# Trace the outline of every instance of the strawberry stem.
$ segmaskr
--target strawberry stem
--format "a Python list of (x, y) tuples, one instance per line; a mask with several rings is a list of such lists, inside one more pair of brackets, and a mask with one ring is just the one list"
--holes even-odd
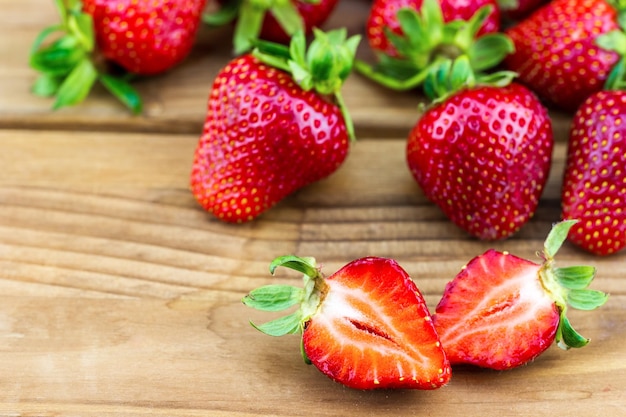
[(560, 319), (555, 339), (558, 346), (563, 349), (584, 347), (590, 341), (578, 333), (572, 326), (566, 315), (568, 306), (576, 309), (587, 310), (593, 310), (603, 305), (608, 300), (608, 295), (600, 291), (588, 289), (589, 285), (595, 277), (596, 269), (590, 266), (573, 266), (561, 268), (554, 268), (554, 257), (566, 239), (571, 228), (579, 220), (564, 220), (554, 225), (546, 239), (543, 253), (544, 263), (539, 271), (540, 281), (544, 288), (553, 299), (560, 312)]

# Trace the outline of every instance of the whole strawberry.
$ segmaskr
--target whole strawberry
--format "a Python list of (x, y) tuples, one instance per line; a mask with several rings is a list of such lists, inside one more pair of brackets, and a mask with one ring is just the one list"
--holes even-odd
[(504, 86), (488, 85), (466, 85), (461, 81), (466, 78), (460, 75), (461, 87), (455, 88), (428, 107), (409, 134), (407, 146), (407, 162), (411, 172), (427, 198), (439, 206), (446, 216), (458, 226), (473, 236), (486, 240), (503, 239), (513, 234), (533, 216), (549, 174), (553, 145), (552, 127), (547, 111), (531, 91), (516, 82)]
[(403, 0), (399, 2), (387, 0), (376, 0), (372, 6), (367, 24), (366, 31), (370, 45), (376, 56), (376, 61), (373, 65), (362, 60), (356, 60), (355, 67), (358, 72), (383, 86), (396, 90), (409, 90), (421, 86), (428, 75), (439, 67), (442, 60), (453, 60), (462, 55), (468, 57), (471, 66), (476, 74), (484, 73), (499, 63), (513, 48), (512, 41), (498, 31), (499, 25), (498, 9), (492, 0), (475, 0), (469, 1), (445, 0), (440, 3), (436, 0)]
[(574, 111), (591, 94), (602, 89), (610, 73), (620, 58), (620, 54), (614, 50), (623, 50), (619, 43), (614, 43), (611, 37), (603, 36), (619, 29), (617, 9), (607, 0), (554, 0), (539, 9), (528, 17), (505, 32), (515, 43), (515, 51), (506, 58), (504, 62), (507, 68), (519, 74), (519, 80), (528, 86), (547, 102), (567, 111)]
[(296, 190), (330, 175), (344, 162), (354, 135), (351, 120), (343, 103), (340, 87), (351, 71), (353, 59), (359, 40), (358, 35), (346, 40), (346, 30), (340, 29), (326, 33), (316, 30), (314, 39), (307, 52), (303, 33), (299, 32), (294, 38), (290, 48), (283, 45), (260, 43), (261, 48), (280, 55), (272, 57), (264, 53), (246, 54), (233, 60), (217, 75), (209, 97), (208, 110), (203, 131), (196, 150), (191, 177), (191, 188), (200, 205), (220, 219), (229, 222), (245, 222), (253, 219)]
[(395, 260), (376, 257), (367, 257), (352, 261), (327, 278), (323, 276), (312, 258), (285, 256), (274, 260), (269, 268), (272, 274), (279, 265), (304, 273), (304, 288), (281, 285), (271, 285), (255, 289), (242, 300), (245, 304), (256, 309), (268, 311), (280, 311), (299, 304), (299, 309), (289, 315), (254, 327), (270, 336), (280, 336), (288, 334), (301, 334), (302, 354), (307, 363), (312, 364), (331, 379), (351, 388), (364, 389), (404, 388), (409, 389), (436, 389), (446, 384), (451, 376), (450, 366), (436, 334), (426, 303), (415, 283)]
[[(420, 11), (424, 0), (373, 0), (366, 24), (366, 36), (373, 51), (381, 52), (393, 57), (398, 56), (398, 52), (386, 33), (390, 31), (398, 35), (403, 35), (403, 30), (397, 14), (400, 9), (408, 9)], [(495, 0), (441, 0), (439, 3), (444, 23), (456, 20), (470, 20), (478, 10), (485, 6), (491, 6), (490, 11), (475, 35), (480, 36), (484, 34), (500, 31), (500, 13)], [(429, 36), (433, 35), (433, 32), (425, 34)]]
[(569, 230), (576, 221), (568, 220), (555, 225), (546, 240), (540, 264), (503, 252), (491, 249), (470, 261), (453, 280), (448, 283), (433, 315), (435, 327), (451, 364), (469, 364), (491, 369), (504, 370), (523, 365), (536, 358), (555, 342), (563, 349), (584, 347), (590, 341), (574, 330), (566, 316), (568, 307), (584, 310), (594, 309), (604, 304), (608, 297), (605, 293), (587, 288), (595, 275), (595, 268), (588, 266), (574, 266), (558, 268), (554, 266), (554, 256), (566, 238)]
[(562, 188), (562, 218), (577, 218), (581, 221), (573, 227), (569, 237), (572, 242), (592, 253), (600, 255), (608, 255), (622, 250), (626, 245), (626, 92), (619, 90), (609, 90), (598, 92), (589, 96), (574, 115), (569, 136), (568, 153)]
[[(30, 59), (30, 66), (41, 73), (33, 87), (33, 92), (39, 96), (55, 97), (53, 109), (78, 104), (86, 98), (94, 84), (98, 81), (134, 113), (142, 112), (140, 96), (128, 82), (128, 75), (152, 75), (164, 72), (179, 64), (190, 53), (206, 0), (139, 0), (131, 2), (124, 0), (70, 0), (56, 2), (62, 23), (44, 29), (34, 42)], [(59, 33), (59, 37), (49, 42), (50, 35)], [(116, 75), (120, 67), (125, 74)]]
[(252, 49), (254, 41), (260, 39), (288, 45), (292, 37), (297, 31), (304, 31), (305, 35), (310, 35), (314, 28), (322, 26), (332, 13), (338, 3), (338, 0), (283, 0), (269, 1), (247, 0), (224, 0), (219, 2), (220, 6), (217, 11), (205, 14), (203, 18), (204, 22), (211, 26), (217, 27), (232, 22), (236, 23), (233, 38), (233, 51), (235, 55), (240, 55)]

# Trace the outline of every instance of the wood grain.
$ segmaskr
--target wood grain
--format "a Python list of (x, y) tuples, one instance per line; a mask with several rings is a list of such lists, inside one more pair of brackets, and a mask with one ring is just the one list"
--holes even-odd
[[(569, 117), (553, 111), (557, 143), (549, 181), (535, 217), (510, 239), (498, 243), (475, 241), (454, 226), (424, 197), (406, 168), (404, 152), (406, 133), (416, 119), (419, 97), (414, 93), (392, 93), (356, 77), (349, 79), (345, 93), (360, 135), (343, 167), (329, 178), (298, 191), (252, 223), (237, 226), (221, 223), (200, 209), (188, 189), (189, 173), (212, 77), (228, 59), (228, 33), (203, 30), (197, 49), (181, 67), (161, 77), (137, 81), (148, 108), (145, 115), (133, 118), (98, 89), (82, 106), (51, 113), (49, 101), (29, 95), (34, 73), (27, 67), (28, 48), (37, 31), (56, 20), (52, 2), (0, 0), (0, 198), (0, 416), (278, 416), (425, 415), (437, 417), (512, 416), (626, 416), (626, 330), (625, 253), (599, 259), (566, 243), (557, 260), (563, 265), (592, 264), (599, 270), (593, 287), (611, 293), (608, 303), (596, 312), (571, 311), (572, 324), (593, 341), (586, 348), (565, 352), (553, 347), (529, 366), (506, 372), (492, 372), (466, 367), (455, 368), (451, 384), (439, 390), (362, 392), (341, 387), (301, 360), (297, 337), (271, 338), (258, 333), (247, 322), (268, 320), (270, 316), (244, 307), (240, 300), (252, 288), (269, 283), (299, 284), (300, 277), (281, 269), (272, 277), (267, 268), (273, 258), (283, 254), (314, 255), (328, 274), (354, 258), (369, 255), (395, 257), (414, 279), (433, 309), (446, 283), (473, 257), (494, 246), (533, 259), (552, 223), (559, 219), (560, 192)], [(345, 0), (328, 26), (347, 24), (351, 32), (358, 33), (367, 9), (366, 0)]]

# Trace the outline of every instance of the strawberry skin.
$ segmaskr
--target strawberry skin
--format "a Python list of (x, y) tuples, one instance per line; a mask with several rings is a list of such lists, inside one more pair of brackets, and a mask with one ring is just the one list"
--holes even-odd
[(470, 261), (453, 281), (449, 282), (444, 291), (444, 295), (435, 310), (434, 322), (451, 364), (470, 364), (493, 369), (504, 370), (532, 360), (548, 348), (553, 342), (559, 322), (559, 313), (554, 302), (543, 289), (538, 279), (540, 265), (512, 255), (491, 249)]
[(545, 242), (542, 254), (543, 262), (538, 264), (511, 254), (490, 249), (483, 254), (472, 259), (446, 287), (433, 316), (435, 327), (451, 364), (469, 364), (489, 369), (506, 370), (526, 364), (536, 358), (555, 342), (561, 349), (581, 348), (590, 342), (573, 329), (566, 315), (568, 307), (584, 310), (592, 310), (604, 304), (608, 296), (603, 292), (587, 288), (595, 276), (595, 268), (588, 266), (576, 266), (557, 268), (554, 261), (554, 256), (562, 245), (576, 220), (567, 220), (554, 225)]
[(460, 90), (441, 102), (427, 109), (410, 133), (407, 145), (407, 162), (411, 172), (428, 199), (438, 205), (455, 224), (475, 237), (487, 240), (503, 239), (514, 233), (533, 216), (549, 174), (553, 144), (551, 123), (546, 110), (530, 91), (516, 82), (505, 87), (483, 86)]
[(153, 75), (166, 71), (181, 62), (190, 53), (201, 19), (201, 15), (205, 5), (205, 0), (144, 0), (130, 2), (126, 0), (84, 0), (84, 11), (92, 15), (97, 43), (102, 54), (111, 61), (115, 62), (130, 72), (143, 75)]
[(515, 44), (515, 52), (509, 55), (504, 62), (507, 68), (519, 74), (519, 80), (527, 85), (541, 97), (550, 103), (568, 111), (574, 111), (588, 96), (602, 88), (619, 56), (616, 52), (601, 48), (595, 43), (598, 37), (611, 31), (618, 29), (616, 10), (605, 0), (554, 0), (539, 9), (522, 21), (505, 31)]
[(570, 240), (579, 246), (592, 253), (600, 255), (608, 255), (622, 250), (626, 245), (626, 92), (614, 90), (597, 92), (589, 97), (574, 115), (570, 132), (568, 147), (568, 153), (562, 191), (562, 218), (580, 218), (580, 223), (574, 226), (570, 234)]
[(342, 164), (348, 153), (349, 139), (340, 108), (313, 91), (305, 91), (296, 84), (289, 74), (260, 62), (249, 53), (231, 61), (217, 76), (210, 94), (206, 121), (195, 155), (191, 177), (192, 192), (203, 207), (220, 219), (229, 222), (245, 222), (253, 219), (299, 188), (328, 176)]
[(274, 285), (257, 288), (243, 299), (244, 304), (264, 311), (279, 311), (300, 303), (300, 309), (289, 315), (254, 327), (267, 334), (277, 336), (293, 333), (302, 333), (302, 353), (306, 362), (315, 366), (329, 378), (348, 387), (362, 390), (395, 388), (432, 390), (445, 385), (451, 378), (450, 364), (440, 342), (422, 294), (404, 269), (395, 260), (378, 257), (366, 257), (350, 262), (327, 279), (323, 276), (312, 258), (300, 258), (293, 256), (275, 258), (270, 267), (272, 274), (277, 266), (285, 266), (304, 273), (304, 288)]
[[(375, 51), (379, 51), (393, 57), (398, 55), (396, 50), (387, 37), (385, 33), (386, 28), (397, 34), (403, 34), (396, 13), (402, 8), (410, 8), (419, 11), (422, 6), (422, 0), (373, 0), (366, 24), (366, 34), (370, 47)], [(489, 5), (494, 7), (478, 32), (478, 35), (495, 32), (500, 29), (500, 13), (495, 0), (443, 0), (439, 2), (445, 23), (458, 19), (469, 20), (479, 8)]]
[(382, 258), (370, 257), (353, 261), (331, 276), (326, 280), (327, 288), (317, 312), (312, 316), (303, 333), (303, 345), (307, 358), (327, 376), (349, 387), (360, 389), (387, 388), (406, 388), (435, 389), (446, 383), (452, 375), (424, 300), (415, 284), (408, 275), (395, 261)]

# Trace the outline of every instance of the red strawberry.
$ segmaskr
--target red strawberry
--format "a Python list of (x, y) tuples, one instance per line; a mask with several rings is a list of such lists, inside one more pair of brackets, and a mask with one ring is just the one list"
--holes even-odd
[(498, 10), (493, 0), (473, 0), (469, 1), (447, 0), (440, 4), (437, 0), (403, 0), (399, 2), (387, 0), (376, 0), (372, 6), (367, 24), (366, 31), (370, 45), (376, 55), (377, 61), (375, 66), (357, 59), (354, 67), (363, 75), (389, 88), (396, 90), (408, 90), (421, 86), (428, 74), (438, 67), (442, 60), (454, 59), (463, 55), (467, 56), (474, 71), (479, 74), (493, 67), (512, 51), (513, 45), (511, 40), (498, 31), (499, 25)]
[[(342, 164), (347, 155), (350, 140), (354, 137), (351, 121), (345, 109), (339, 89), (350, 72), (358, 41), (358, 36), (345, 40), (346, 31), (342, 29), (325, 34), (318, 30), (305, 58), (305, 38), (301, 31), (295, 36), (291, 47), (275, 44), (269, 50), (282, 52), (282, 56), (269, 58), (266, 54), (244, 55), (234, 59), (217, 76), (210, 94), (205, 126), (196, 151), (191, 177), (191, 190), (202, 206), (220, 219), (230, 222), (250, 221), (296, 190), (330, 175)], [(291, 74), (292, 70), (297, 72), (297, 82)], [(265, 61), (280, 65), (278, 69)], [(294, 51), (298, 56), (289, 56)]]
[(439, 206), (456, 225), (480, 239), (501, 239), (512, 235), (533, 216), (549, 174), (553, 144), (551, 123), (547, 111), (530, 91), (519, 84), (513, 83), (504, 87), (484, 85), (461, 89), (427, 109), (409, 134), (407, 149), (408, 166), (427, 198)]
[(590, 252), (600, 255), (607, 255), (622, 250), (626, 245), (626, 91), (599, 91), (590, 96), (577, 111), (573, 119), (570, 134), (567, 160), (562, 191), (562, 217), (567, 218), (579, 218), (581, 222), (573, 227), (569, 237), (571, 241)]
[(433, 319), (442, 343), (451, 364), (468, 364), (499, 370), (509, 369), (525, 364), (534, 359), (551, 346), (555, 340), (561, 348), (582, 347), (590, 341), (574, 331), (566, 316), (568, 304), (574, 308), (586, 310), (597, 308), (606, 302), (607, 295), (599, 291), (586, 289), (595, 274), (595, 268), (587, 266), (555, 268), (553, 258), (565, 239), (569, 229), (576, 221), (565, 221), (554, 226), (546, 241), (543, 254), (543, 263), (539, 264), (507, 253), (490, 250), (471, 260), (453, 280), (447, 284), (442, 298), (438, 304)]
[[(385, 33), (389, 30), (398, 35), (402, 35), (403, 31), (397, 14), (400, 9), (405, 8), (421, 11), (423, 0), (373, 0), (366, 24), (366, 34), (370, 47), (375, 51), (379, 51), (393, 57), (399, 56), (396, 49)], [(481, 8), (485, 6), (491, 6), (490, 12), (478, 31), (476, 36), (499, 31), (500, 29), (500, 18), (499, 9), (495, 0), (440, 0), (439, 3), (444, 22), (450, 22), (454, 20), (469, 20)]]
[(554, 0), (539, 9), (521, 22), (505, 31), (515, 44), (515, 52), (506, 57), (505, 64), (509, 69), (518, 73), (520, 81), (527, 85), (546, 101), (568, 111), (573, 111), (591, 94), (601, 89), (609, 74), (620, 57), (618, 53), (610, 50), (614, 48), (610, 41), (599, 46), (598, 40), (602, 35), (619, 30), (616, 9), (605, 0)]
[(255, 327), (267, 334), (277, 336), (293, 333), (302, 333), (302, 351), (304, 358), (333, 380), (352, 388), (361, 389), (390, 388), (433, 389), (446, 385), (451, 376), (450, 367), (439, 341), (423, 296), (409, 276), (394, 260), (375, 257), (368, 257), (352, 261), (328, 278), (324, 278), (312, 259), (288, 256), (275, 259), (270, 266), (270, 272), (282, 265), (304, 273), (304, 288), (272, 285), (253, 290), (243, 301), (247, 305), (261, 310), (279, 311), (301, 303), (300, 309), (290, 315)]
[[(41, 73), (33, 88), (36, 95), (56, 97), (53, 109), (78, 104), (86, 97), (97, 80), (125, 105), (138, 114), (141, 110), (141, 101), (139, 95), (124, 78), (113, 75), (113, 71), (103, 63), (112, 63), (133, 74), (152, 75), (168, 70), (181, 62), (189, 53), (195, 38), (205, 0), (139, 0), (131, 2), (124, 0), (86, 0), (84, 4), (79, 0), (55, 1), (63, 22), (43, 30), (34, 43), (30, 63), (32, 67)], [(60, 32), (61, 36), (50, 42), (44, 43), (55, 32)]]
[(108, 59), (115, 62), (130, 72), (143, 75), (154, 75), (168, 70), (181, 62), (189, 53), (193, 45), (206, 0), (139, 0), (130, 2), (126, 0), (84, 0), (84, 11), (93, 17), (94, 28), (99, 51)]
[(205, 14), (203, 21), (211, 26), (219, 26), (235, 21), (235, 29), (233, 40), (235, 54), (239, 55), (250, 50), (255, 40), (260, 39), (284, 44), (288, 44), (295, 33), (300, 30), (304, 31), (307, 36), (311, 34), (314, 28), (322, 26), (334, 10), (339, 0), (288, 0), (277, 2), (271, 1), (263, 3), (253, 0), (224, 0), (219, 2), (221, 7), (215, 12)]

